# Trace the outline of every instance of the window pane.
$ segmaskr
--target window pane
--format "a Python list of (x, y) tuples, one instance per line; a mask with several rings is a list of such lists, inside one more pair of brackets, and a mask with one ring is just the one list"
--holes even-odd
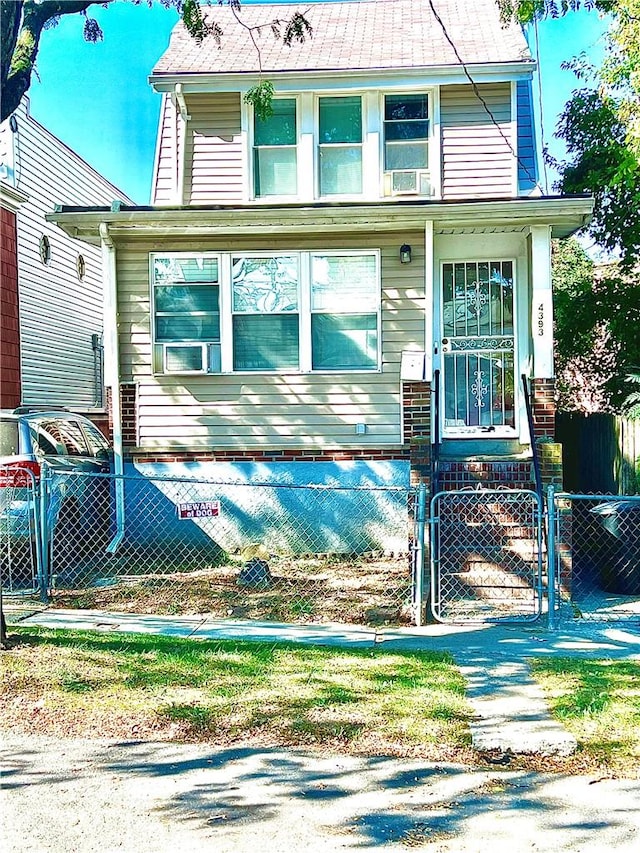
[(385, 121), (396, 121), (422, 119), (428, 118), (428, 96), (424, 94), (411, 94), (409, 95), (393, 95), (385, 97)]
[(396, 144), (385, 144), (385, 169), (390, 170), (415, 169), (426, 169), (428, 166), (428, 147), (426, 143), (396, 143)]
[(232, 261), (233, 289), (233, 312), (264, 313), (297, 311), (298, 303), (298, 256), (280, 256), (263, 258), (234, 257)]
[(159, 283), (168, 282), (194, 282), (198, 281), (209, 282), (218, 282), (218, 263), (217, 258), (203, 257), (155, 257), (154, 264), (155, 281)]
[(319, 105), (319, 138), (320, 144), (327, 143), (362, 143), (362, 134), (361, 101), (360, 96), (350, 97), (332, 97), (320, 98)]
[(220, 341), (220, 325), (219, 314), (208, 314), (206, 315), (184, 315), (162, 316), (156, 317), (156, 333), (155, 340), (160, 343), (174, 341)]
[(429, 134), (429, 126), (428, 121), (409, 121), (405, 122), (389, 122), (385, 124), (385, 138), (387, 141), (406, 140), (427, 139)]
[(255, 146), (268, 145), (296, 145), (296, 103), (294, 99), (274, 99), (272, 103), (273, 114), (269, 118), (261, 119), (256, 115), (254, 125), (254, 142)]
[(297, 157), (295, 148), (277, 147), (273, 148), (255, 148), (254, 153), (255, 191), (256, 196), (281, 195), (295, 195), (297, 191)]
[(377, 311), (379, 300), (379, 291), (377, 273), (377, 257), (372, 255), (336, 256), (326, 255), (313, 255), (311, 277), (311, 306), (313, 311), (330, 311), (334, 313), (356, 311)]
[(362, 182), (361, 147), (350, 147), (320, 148), (320, 189), (321, 195), (341, 194), (360, 194), (362, 190)]
[(376, 315), (341, 315), (313, 314), (311, 320), (312, 342), (312, 369), (375, 369), (377, 365), (377, 348), (378, 336)]
[(234, 315), (233, 320), (233, 350), (234, 370), (256, 370), (297, 369), (299, 365), (298, 351), (299, 347), (298, 314), (294, 315), (273, 315), (267, 316), (253, 315)]
[(199, 311), (217, 312), (219, 308), (219, 288), (215, 286), (187, 285), (160, 285), (155, 288), (155, 307), (157, 312), (170, 312), (177, 313)]
[(202, 358), (202, 347), (187, 347), (173, 346), (166, 349), (166, 368), (168, 372), (202, 371), (203, 367)]

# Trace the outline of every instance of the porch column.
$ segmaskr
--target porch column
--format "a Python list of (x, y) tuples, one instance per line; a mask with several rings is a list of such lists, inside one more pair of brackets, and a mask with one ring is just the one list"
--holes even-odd
[(545, 482), (561, 482), (561, 471), (557, 470), (561, 463), (561, 447), (553, 442), (555, 435), (555, 388), (553, 354), (553, 307), (551, 265), (551, 226), (530, 226), (531, 239), (532, 327), (533, 348), (532, 403), (535, 439), (545, 439), (539, 446)]
[(553, 353), (553, 312), (551, 266), (551, 227), (545, 226), (530, 226), (531, 245), (532, 309), (533, 360), (533, 378), (554, 378)]
[(434, 301), (435, 297), (434, 292), (435, 281), (434, 270), (434, 229), (432, 219), (425, 222), (425, 308), (424, 312), (425, 324), (425, 378), (427, 382), (432, 383), (434, 365)]

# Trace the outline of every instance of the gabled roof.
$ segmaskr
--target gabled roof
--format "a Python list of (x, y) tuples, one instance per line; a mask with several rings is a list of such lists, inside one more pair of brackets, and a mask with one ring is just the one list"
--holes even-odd
[[(254, 33), (259, 46), (263, 74), (271, 75), (281, 72), (407, 69), (461, 65), (445, 35), (446, 31), (464, 63), (469, 65), (532, 62), (521, 28), (514, 25), (502, 27), (496, 0), (411, 0), (345, 0), (338, 2), (295, 4), (243, 4), (240, 13), (243, 22), (250, 26), (264, 25), (259, 33)], [(257, 73), (259, 69), (258, 53), (246, 29), (239, 24), (228, 7), (215, 5), (204, 9), (205, 16), (216, 21), (223, 31), (220, 48), (211, 36), (198, 45), (180, 22), (173, 31), (168, 49), (159, 61), (152, 75)], [(313, 28), (313, 36), (304, 43), (287, 47), (271, 33), (270, 22), (275, 19), (288, 20), (295, 11), (303, 13)], [(442, 23), (433, 15), (432, 4)]]

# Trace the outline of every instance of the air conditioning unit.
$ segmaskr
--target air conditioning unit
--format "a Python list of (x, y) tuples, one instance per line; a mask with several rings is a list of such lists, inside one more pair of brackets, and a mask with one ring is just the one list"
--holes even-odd
[(155, 344), (153, 350), (153, 369), (156, 374), (208, 374), (221, 372), (221, 348), (219, 343), (204, 343), (175, 342)]
[(428, 196), (432, 195), (432, 189), (429, 178), (429, 172), (425, 170), (413, 169), (415, 170), (395, 170), (385, 173), (385, 195), (397, 196), (400, 195), (413, 195)]
[(164, 344), (163, 373), (207, 373), (207, 362), (206, 345), (202, 344), (172, 343), (174, 344)]

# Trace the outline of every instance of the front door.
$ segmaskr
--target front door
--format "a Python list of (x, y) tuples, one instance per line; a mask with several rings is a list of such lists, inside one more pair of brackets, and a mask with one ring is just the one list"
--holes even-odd
[(514, 264), (512, 260), (446, 262), (442, 264), (441, 339), (442, 364), (443, 436), (448, 437), (512, 437), (516, 435), (515, 401)]

